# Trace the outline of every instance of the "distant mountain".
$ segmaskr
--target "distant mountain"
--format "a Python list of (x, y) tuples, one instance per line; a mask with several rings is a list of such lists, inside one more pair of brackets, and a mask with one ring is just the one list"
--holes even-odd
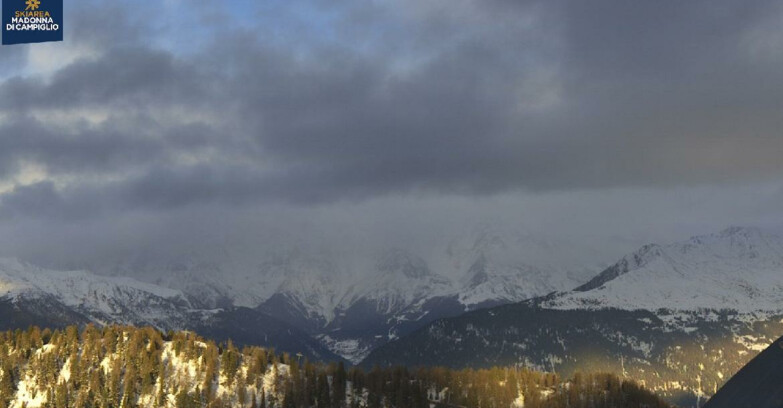
[(584, 285), (571, 292), (553, 298), (547, 305), (554, 308), (580, 308), (611, 307), (630, 310), (637, 309), (655, 310), (661, 308), (680, 310), (717, 309), (730, 309), (744, 312), (757, 311), (783, 311), (783, 238), (756, 228), (733, 227), (716, 234), (694, 237), (684, 242), (667, 245), (648, 245), (625, 257)]
[(33, 325), (54, 328), (91, 323), (99, 325), (116, 324), (140, 326), (151, 326), (161, 330), (176, 330), (189, 329), (218, 340), (232, 339), (239, 344), (251, 344), (270, 347), (293, 353), (300, 353), (314, 360), (333, 361), (340, 359), (306, 333), (291, 325), (252, 309), (233, 307), (207, 310), (193, 308), (182, 292), (122, 277), (108, 277), (95, 275), (85, 271), (58, 271), (46, 269), (12, 259), (0, 259), (0, 330), (23, 328)]
[[(783, 332), (783, 239), (762, 230), (738, 227), (672, 244), (645, 246), (601, 270), (581, 265), (599, 265), (597, 253), (583, 247), (568, 253), (568, 245), (499, 228), (484, 227), (448, 241), (425, 254), (403, 248), (388, 248), (363, 257), (333, 250), (297, 248), (239, 256), (225, 248), (214, 252), (188, 253), (189, 259), (161, 261), (140, 259), (101, 270), (101, 276), (82, 271), (54, 271), (13, 260), (0, 260), (0, 328), (15, 328), (32, 324), (60, 327), (66, 324), (113, 323), (153, 326), (164, 330), (186, 328), (217, 339), (231, 338), (240, 343), (263, 345), (321, 360), (340, 359), (334, 353), (367, 366), (393, 364), (467, 366), (517, 365), (568, 374), (580, 370), (603, 370), (642, 380), (651, 389), (687, 405), (712, 395), (733, 373)], [(149, 283), (143, 283), (117, 274), (131, 274)]]
[(515, 302), (556, 291), (564, 291), (585, 283), (606, 265), (604, 252), (587, 244), (557, 240), (521, 233), (505, 227), (484, 225), (457, 236), (444, 238), (443, 242), (420, 254), (416, 249), (393, 247), (370, 251), (337, 250), (325, 244), (303, 245), (277, 250), (225, 246), (202, 251), (187, 251), (174, 259), (163, 255), (140, 256), (132, 261), (99, 265), (94, 268), (103, 274), (133, 277), (181, 291), (194, 307), (207, 308), (238, 306), (253, 308), (291, 324), (308, 333), (334, 352), (356, 363), (377, 346), (406, 334), (438, 318), (453, 316), (479, 308)]
[(776, 235), (750, 228), (730, 228), (719, 233), (692, 238), (687, 241), (664, 246), (648, 245), (625, 257), (576, 290), (556, 293), (515, 304), (477, 311), (431, 323), (410, 335), (375, 349), (362, 363), (366, 366), (389, 364), (467, 366), (518, 365), (554, 370), (568, 374), (576, 370), (606, 370), (644, 380), (648, 387), (673, 399), (689, 397), (696, 399), (711, 395), (724, 381), (770, 342), (783, 334), (783, 297), (783, 240)]
[(188, 318), (187, 313), (191, 307), (184, 295), (179, 291), (145, 283), (130, 278), (120, 277), (107, 277), (96, 275), (83, 271), (57, 271), (44, 269), (31, 264), (12, 259), (0, 259), (0, 298), (17, 305), (30, 305), (44, 302), (58, 307), (47, 309), (68, 310), (92, 321), (99, 322), (109, 322), (132, 325), (149, 325), (162, 328), (182, 327)]
[(707, 403), (703, 408), (776, 408), (783, 407), (783, 361), (783, 339), (778, 339), (752, 360), (727, 382)]
[(557, 291), (569, 290), (589, 280), (607, 264), (607, 255), (587, 242), (578, 242), (551, 239), (544, 236), (527, 234), (505, 228), (483, 226), (449, 242), (442, 256), (432, 260), (439, 269), (455, 268), (452, 274), (457, 285), (453, 293), (467, 309), (471, 309), (523, 300)]

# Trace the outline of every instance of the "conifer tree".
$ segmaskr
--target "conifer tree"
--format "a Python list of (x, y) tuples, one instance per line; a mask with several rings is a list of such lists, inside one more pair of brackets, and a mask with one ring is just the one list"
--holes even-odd
[(292, 388), (289, 386), (287, 386), (284, 395), (283, 401), (282, 408), (296, 408), (296, 406), (294, 394)]
[(316, 389), (316, 404), (317, 408), (331, 408), (331, 399), (329, 383), (327, 376), (325, 372), (320, 372), (317, 378)]
[[(151, 406), (163, 407), (169, 404), (179, 407), (247, 407), (248, 403), (254, 408), (361, 408), (365, 393), (368, 408), (428, 408), (430, 398), (440, 403), (475, 408), (506, 408), (512, 406), (519, 395), (524, 395), (525, 408), (664, 408), (666, 404), (633, 382), (608, 374), (577, 373), (571, 379), (561, 379), (558, 375), (508, 368), (450, 370), (443, 368), (421, 368), (412, 372), (402, 367), (384, 368), (375, 367), (368, 375), (356, 367), (347, 372), (342, 364), (314, 364), (305, 360), (303, 366), (289, 356), (277, 357), (270, 351), (248, 346), (240, 352), (229, 342), (221, 352), (211, 341), (204, 347), (196, 335), (185, 333), (171, 333), (169, 341), (181, 343), (179, 359), (188, 365), (196, 363), (195, 377), (180, 366), (169, 366), (163, 355), (163, 336), (151, 328), (107, 327), (101, 331), (87, 326), (81, 334), (79, 342), (74, 343), (76, 329), (38, 332), (35, 328), (0, 333), (0, 408), (8, 408), (15, 394), (17, 384), (25, 377), (38, 379), (37, 384), (26, 384), (45, 394), (46, 407), (129, 408), (144, 400)], [(221, 368), (233, 372), (233, 383), (222, 384), (228, 392), (217, 395), (213, 380)], [(272, 364), (270, 375), (274, 377), (272, 384), (264, 384), (264, 372), (259, 369), (266, 364)], [(351, 389), (351, 398), (346, 397), (347, 384)], [(169, 394), (174, 395), (171, 402), (166, 399)]]
[(65, 382), (61, 382), (55, 387), (54, 398), (54, 408), (69, 408), (69, 402), (67, 385)]
[(335, 408), (342, 408), (345, 404), (347, 375), (345, 369), (344, 364), (341, 360), (337, 365), (337, 367), (333, 375), (332, 384), (332, 406)]
[(236, 376), (239, 360), (239, 354), (230, 339), (226, 345), (221, 358), (221, 369), (222, 373), (226, 378), (228, 387), (231, 387)]
[(237, 398), (240, 407), (244, 407), (247, 403), (247, 397), (248, 399), (247, 392), (246, 383), (244, 377), (239, 373), (236, 378)]

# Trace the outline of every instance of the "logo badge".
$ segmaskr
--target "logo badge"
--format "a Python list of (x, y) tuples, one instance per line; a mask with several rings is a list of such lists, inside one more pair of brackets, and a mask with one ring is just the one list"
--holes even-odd
[(38, 0), (27, 0), (25, 4), (27, 6), (25, 10), (32, 10), (34, 11), (40, 7), (40, 1)]
[(63, 41), (63, 0), (2, 0), (2, 45), (13, 44)]

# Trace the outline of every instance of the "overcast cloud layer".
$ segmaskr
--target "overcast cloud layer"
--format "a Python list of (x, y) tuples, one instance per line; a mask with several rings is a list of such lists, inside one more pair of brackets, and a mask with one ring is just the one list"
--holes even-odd
[(36, 257), (57, 252), (57, 259), (124, 250), (160, 239), (168, 243), (184, 237), (231, 234), (242, 228), (328, 230), (356, 224), (363, 234), (406, 236), (397, 232), (490, 220), (551, 233), (638, 241), (676, 238), (739, 224), (779, 227), (783, 219), (783, 4), (776, 1), (673, 1), (651, 2), (457, 0), (223, 2), (212, 6), (174, 0), (165, 2), (69, 3), (64, 43), (0, 47), (0, 254)]

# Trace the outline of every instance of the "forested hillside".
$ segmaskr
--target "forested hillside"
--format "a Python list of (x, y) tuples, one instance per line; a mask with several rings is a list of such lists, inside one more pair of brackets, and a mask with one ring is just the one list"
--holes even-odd
[(508, 368), (456, 371), (443, 368), (424, 368), (412, 370), (401, 367), (383, 369), (375, 368), (368, 372), (355, 368), (346, 369), (342, 364), (316, 365), (298, 356), (278, 355), (272, 350), (255, 347), (236, 348), (231, 342), (219, 345), (189, 332), (162, 333), (153, 329), (111, 326), (99, 329), (90, 325), (80, 332), (74, 325), (61, 331), (35, 328), (0, 333), (0, 408), (71, 407), (123, 408), (128, 407), (254, 407), (277, 408), (314, 407), (318, 408), (363, 407), (427, 408), (431, 406), (491, 408), (502, 407), (668, 407), (654, 395), (631, 382), (606, 374), (577, 374), (566, 381), (555, 374)]

